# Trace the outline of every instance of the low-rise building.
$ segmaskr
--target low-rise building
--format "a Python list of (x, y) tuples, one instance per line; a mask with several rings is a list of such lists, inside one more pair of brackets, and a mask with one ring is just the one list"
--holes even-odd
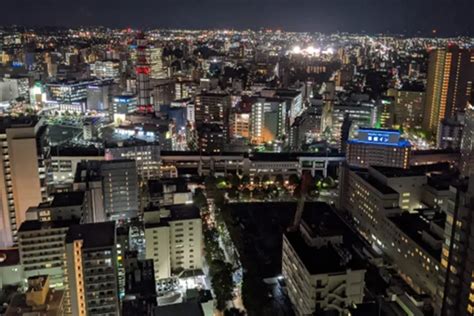
[(28, 288), (25, 294), (16, 294), (12, 299), (4, 316), (29, 316), (33, 315), (38, 316), (64, 316), (64, 311), (65, 293), (61, 290), (50, 288), (49, 277), (46, 275), (33, 276), (28, 278)]

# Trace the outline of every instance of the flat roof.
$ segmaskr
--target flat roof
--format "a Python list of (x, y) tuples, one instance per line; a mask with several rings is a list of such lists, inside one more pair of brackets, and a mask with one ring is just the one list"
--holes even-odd
[(110, 247), (115, 245), (115, 222), (103, 222), (99, 223), (81, 224), (71, 226), (67, 234), (66, 241), (67, 243), (71, 243), (76, 240), (83, 240), (83, 248), (95, 248)]
[(9, 266), (18, 265), (20, 264), (20, 260), (19, 251), (16, 247), (11, 249), (0, 249), (0, 267), (5, 267)]
[(79, 223), (79, 219), (72, 219), (70, 220), (63, 220), (47, 221), (29, 220), (22, 223), (18, 231), (19, 233), (24, 232), (31, 231), (35, 231), (45, 229), (53, 229), (66, 228)]
[(450, 168), (450, 164), (445, 162), (440, 162), (440, 163), (412, 166), (410, 168), (406, 169), (390, 167), (378, 166), (372, 166), (370, 167), (388, 177), (388, 178), (401, 177), (422, 176), (428, 173), (437, 171), (441, 172), (444, 171), (448, 171)]
[(312, 237), (322, 236), (322, 237), (326, 236), (343, 235), (345, 231), (346, 227), (345, 225), (333, 211), (330, 205), (324, 202), (314, 202), (310, 203), (305, 203), (305, 205), (302, 216), (302, 224), (305, 224), (309, 231)]
[[(441, 244), (439, 249), (435, 249), (422, 238), (422, 233), (425, 232), (438, 241), (442, 242), (442, 239), (434, 235), (430, 231), (430, 221), (423, 217), (419, 214), (414, 214), (405, 212), (400, 215), (389, 217), (390, 220), (402, 231), (406, 234), (425, 251), (438, 260), (440, 260), (441, 256)], [(441, 219), (434, 219), (435, 223)]]
[(166, 208), (170, 210), (172, 220), (181, 220), (196, 219), (200, 219), (200, 212), (199, 208), (193, 205), (183, 204), (179, 204), (181, 205), (175, 205), (167, 206)]
[(0, 117), (0, 131), (1, 133), (5, 133), (7, 129), (12, 128), (16, 128), (33, 127), (38, 123), (39, 119), (38, 117), (34, 116), (22, 116), (16, 117), (6, 116), (2, 116), (4, 117)]
[(318, 248), (309, 246), (302, 237), (299, 232), (288, 232), (284, 235), (310, 274), (314, 275), (317, 274), (323, 274), (344, 272), (348, 269), (356, 270), (363, 268), (356, 260), (351, 259), (346, 263), (344, 262), (339, 254), (334, 247), (330, 244)]
[(202, 308), (200, 303), (196, 301), (190, 301), (177, 304), (158, 306), (154, 309), (153, 315), (158, 316), (204, 316), (204, 312)]
[(52, 196), (54, 196), (53, 200), (51, 204), (51, 207), (62, 207), (67, 206), (82, 205), (84, 202), (85, 192), (81, 191), (75, 191), (71, 192), (66, 192), (56, 193)]
[(378, 180), (367, 173), (365, 172), (356, 172), (357, 176), (358, 175), (374, 188), (384, 195), (389, 194), (398, 194), (398, 192), (394, 190), (390, 187), (382, 183)]

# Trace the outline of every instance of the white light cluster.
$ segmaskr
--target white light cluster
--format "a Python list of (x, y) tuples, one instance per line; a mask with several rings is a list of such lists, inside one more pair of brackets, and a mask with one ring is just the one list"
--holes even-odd
[(324, 50), (322, 50), (313, 46), (309, 46), (303, 49), (298, 44), (291, 49), (291, 54), (300, 55), (298, 54), (313, 56), (320, 56), (321, 54), (326, 55), (333, 55), (334, 53), (334, 49), (330, 47)]

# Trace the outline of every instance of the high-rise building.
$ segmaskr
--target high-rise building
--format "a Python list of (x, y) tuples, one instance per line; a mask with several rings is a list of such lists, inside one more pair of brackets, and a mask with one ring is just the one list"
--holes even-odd
[(103, 81), (98, 83), (92, 84), (87, 87), (87, 109), (93, 111), (105, 111), (109, 109), (110, 101), (110, 96), (112, 88), (112, 81)]
[(111, 79), (118, 80), (120, 77), (120, 61), (118, 60), (106, 60), (104, 61), (97, 61), (94, 63), (90, 65), (91, 71), (91, 75), (94, 77), (102, 79), (109, 78), (113, 78)]
[(150, 61), (150, 66), (151, 70), (150, 77), (153, 79), (163, 79), (168, 77), (167, 71), (166, 70), (163, 64), (163, 48), (161, 47), (151, 47), (147, 50), (149, 51)]
[(46, 194), (45, 180), (46, 176), (42, 153), (37, 139), (42, 131), (43, 121), (33, 117), (13, 118), (5, 117), (0, 119), (0, 140), (3, 149), (0, 161), (0, 199), (1, 203), (0, 220), (0, 246), (5, 247), (9, 247), (17, 242), (17, 230), (25, 220), (26, 210), (31, 206), (37, 205), (42, 201)]
[(411, 147), (409, 142), (401, 138), (401, 133), (396, 130), (374, 129), (359, 129), (357, 138), (347, 141), (346, 155), (347, 161), (350, 166), (365, 168), (372, 166), (380, 166), (404, 168), (408, 168), (410, 163)]
[(446, 211), (447, 213), (446, 225), (444, 230), (445, 234), (445, 241), (442, 247), (442, 252), (441, 265), (444, 273), (443, 277), (445, 281), (443, 301), (443, 307), (441, 315), (445, 316), (464, 315), (474, 315), (474, 251), (472, 250), (474, 245), (474, 235), (472, 228), (474, 221), (473, 213), (474, 190), (474, 178), (472, 173), (468, 185), (461, 184), (451, 187), (453, 194), (452, 198), (448, 200)]
[(219, 123), (225, 125), (227, 128), (228, 122), (229, 113), (231, 106), (231, 100), (230, 95), (226, 94), (222, 94), (214, 93), (203, 92), (203, 93), (196, 95), (195, 104), (195, 120), (196, 124), (209, 123)]
[(306, 205), (303, 211), (300, 224), (296, 231), (286, 232), (283, 237), (282, 256), (282, 274), (287, 285), (288, 295), (293, 305), (296, 315), (306, 315), (321, 314), (333, 312), (337, 315), (343, 315), (353, 305), (362, 303), (364, 297), (365, 277), (366, 270), (361, 259), (356, 253), (352, 253), (352, 241), (345, 232), (349, 228), (336, 216), (328, 205), (324, 203)]
[(158, 284), (165, 282), (171, 277), (184, 270), (193, 270), (202, 269), (202, 224), (199, 209), (191, 205), (173, 205), (160, 209), (151, 208), (145, 211), (144, 215), (145, 229), (146, 255), (146, 259), (153, 259), (154, 264), (155, 278)]
[(125, 220), (137, 216), (139, 208), (138, 192), (138, 178), (136, 164), (134, 160), (113, 160), (109, 161), (91, 161), (80, 163), (77, 167), (74, 188), (86, 191), (87, 207), (90, 211), (88, 215), (88, 222), (99, 222), (105, 220)]
[(122, 143), (121, 146), (111, 146), (105, 150), (105, 160), (121, 160), (125, 159), (134, 160), (136, 164), (136, 170), (140, 180), (146, 180), (158, 177), (161, 163), (160, 154), (160, 147), (158, 143), (148, 143), (144, 144), (136, 143)]
[(443, 49), (437, 49), (430, 52), (428, 72), (425, 111), (423, 126), (425, 130), (430, 131), (435, 135), (438, 131), (439, 122), (446, 118), (454, 118), (457, 112), (464, 111), (470, 98), (474, 80), (474, 50), (469, 50), (460, 48), (454, 45), (448, 47)]
[(136, 69), (136, 73), (137, 79), (136, 79), (138, 98), (138, 110), (142, 112), (153, 112), (153, 107), (151, 101), (151, 96), (150, 75), (151, 71), (150, 64), (150, 58), (148, 48), (148, 42), (143, 33), (140, 33), (137, 37), (137, 50)]
[(460, 148), (461, 154), (460, 167), (460, 171), (462, 176), (467, 177), (474, 173), (474, 108), (472, 104), (469, 104), (465, 111), (464, 125)]
[(138, 179), (136, 163), (132, 160), (115, 160), (111, 161), (103, 162), (100, 169), (103, 183), (104, 207), (108, 220), (118, 220), (129, 219), (138, 215), (139, 205), (138, 197), (139, 193), (138, 186)]
[(405, 128), (420, 128), (423, 122), (425, 101), (425, 92), (413, 90), (404, 90), (390, 89), (387, 91), (387, 95), (394, 98), (394, 117), (393, 124), (397, 126), (402, 126)]
[(116, 246), (116, 234), (114, 222), (102, 222), (104, 223), (84, 224), (71, 226), (67, 233), (66, 240), (68, 276), (70, 287), (71, 307), (74, 316), (77, 315), (120, 315), (120, 311), (118, 287), (117, 253)]
[(286, 135), (286, 101), (276, 98), (257, 98), (252, 105), (250, 119), (250, 139), (252, 143), (258, 145), (275, 140), (285, 135)]
[(98, 80), (84, 80), (82, 81), (64, 81), (46, 84), (48, 99), (52, 101), (69, 104), (76, 102), (86, 102), (88, 94), (88, 87), (91, 85), (96, 85), (102, 82)]

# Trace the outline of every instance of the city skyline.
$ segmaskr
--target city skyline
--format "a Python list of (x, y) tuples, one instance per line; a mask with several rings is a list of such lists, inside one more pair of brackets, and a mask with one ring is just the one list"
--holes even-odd
[(340, 32), (376, 34), (376, 33), (399, 34), (410, 36), (468, 36), (474, 34), (474, 25), (469, 23), (470, 13), (474, 11), (474, 2), (467, 0), (446, 1), (438, 0), (429, 2), (422, 0), (411, 1), (403, 0), (394, 1), (384, 0), (380, 1), (368, 0), (354, 2), (342, 0), (328, 1), (287, 0), (269, 1), (228, 0), (224, 1), (210, 0), (195, 2), (189, 0), (171, 1), (165, 0), (151, 3), (145, 0), (131, 2), (123, 1), (97, 1), (85, 0), (77, 3), (55, 0), (39, 1), (23, 0), (3, 4), (3, 10), (13, 13), (3, 17), (2, 25), (49, 26), (75, 27), (95, 25), (116, 28), (159, 28), (182, 29), (281, 29), (286, 31), (331, 33)]

